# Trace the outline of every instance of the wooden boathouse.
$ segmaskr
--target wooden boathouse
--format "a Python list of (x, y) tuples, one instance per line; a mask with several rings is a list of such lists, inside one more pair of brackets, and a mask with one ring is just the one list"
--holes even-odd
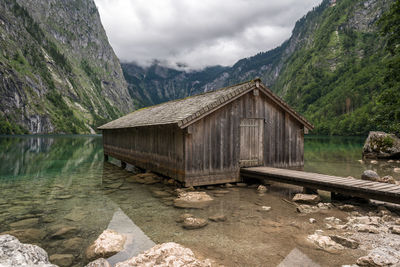
[(247, 82), (178, 100), (171, 101), (136, 111), (99, 127), (102, 131), (104, 151), (105, 156), (111, 156), (127, 163), (179, 180), (186, 186), (206, 185), (240, 181), (240, 167), (263, 166), (287, 168), (292, 167), (302, 167), (304, 163), (304, 133), (314, 127), (263, 84), (259, 78)]

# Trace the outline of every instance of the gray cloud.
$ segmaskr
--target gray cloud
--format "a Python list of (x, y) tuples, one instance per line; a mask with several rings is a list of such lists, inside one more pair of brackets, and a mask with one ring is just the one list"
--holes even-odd
[(321, 2), (320, 0), (200, 0), (95, 0), (98, 7), (103, 25), (106, 30), (110, 42), (119, 58), (125, 62), (134, 61), (142, 65), (148, 65), (156, 59), (175, 67), (177, 63), (182, 63), (194, 69), (212, 65), (231, 65), (241, 58), (250, 56), (262, 51), (266, 51), (280, 45), (284, 40), (288, 39), (296, 21)]

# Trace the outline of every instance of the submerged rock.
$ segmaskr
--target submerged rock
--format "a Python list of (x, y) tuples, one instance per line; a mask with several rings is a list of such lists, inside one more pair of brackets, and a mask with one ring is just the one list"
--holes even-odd
[(184, 208), (194, 208), (199, 209), (204, 208), (209, 206), (213, 200), (206, 192), (181, 192), (178, 197), (178, 198), (174, 200), (174, 205), (175, 207)]
[(207, 259), (202, 261), (196, 258), (194, 254), (191, 250), (173, 242), (157, 245), (141, 254), (126, 261), (122, 262), (116, 264), (116, 267), (150, 266), (158, 267), (167, 266), (176, 266), (199, 267), (211, 267), (211, 262)]
[(195, 216), (189, 213), (185, 213), (181, 215), (176, 219), (176, 222), (181, 223), (187, 218), (191, 218)]
[(320, 199), (319, 195), (313, 194), (306, 194), (298, 193), (293, 197), (292, 201), (299, 203), (308, 204), (317, 204), (320, 200)]
[(351, 248), (354, 249), (358, 248), (359, 244), (357, 241), (349, 238), (344, 237), (337, 235), (331, 235), (330, 238), (337, 243), (345, 247)]
[(263, 193), (264, 193), (268, 191), (267, 187), (263, 185), (259, 185), (257, 189), (257, 192), (262, 194)]
[(51, 229), (56, 229), (56, 230), (51, 236), (51, 238), (58, 239), (62, 239), (70, 237), (78, 232), (78, 228), (70, 226), (60, 225), (53, 228)]
[(103, 257), (103, 258), (107, 258), (123, 250), (126, 240), (126, 235), (120, 234), (115, 231), (107, 229), (103, 231), (100, 235), (93, 243), (93, 244), (88, 247), (86, 251), (86, 259), (92, 260)]
[(215, 222), (221, 222), (226, 221), (227, 218), (226, 217), (224, 214), (215, 214), (217, 215), (210, 216), (208, 219)]
[(11, 223), (10, 226), (12, 228), (21, 228), (33, 226), (38, 224), (39, 220), (38, 218), (29, 218), (31, 219), (26, 219)]
[(44, 231), (39, 229), (29, 228), (28, 229), (24, 229), (12, 230), (1, 233), (2, 235), (4, 234), (8, 234), (14, 236), (23, 242), (37, 242), (43, 239), (45, 236), (46, 235)]
[(393, 134), (389, 134), (384, 132), (379, 132), (371, 131), (365, 142), (362, 153), (364, 157), (369, 158), (400, 158), (400, 139)]
[(71, 266), (73, 262), (75, 257), (71, 254), (54, 254), (50, 256), (50, 261), (55, 264), (61, 267), (67, 267)]
[(184, 219), (183, 224), (182, 223), (183, 228), (188, 229), (198, 229), (203, 227), (207, 225), (208, 223), (206, 219), (191, 217), (187, 217), (189, 218)]
[(28, 266), (53, 267), (57, 267), (50, 263), (46, 251), (39, 247), (35, 245), (27, 244), (20, 243), (16, 237), (7, 234), (5, 235), (0, 235), (0, 266)]

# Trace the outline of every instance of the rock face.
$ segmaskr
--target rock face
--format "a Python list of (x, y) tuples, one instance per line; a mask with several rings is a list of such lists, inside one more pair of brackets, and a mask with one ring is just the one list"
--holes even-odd
[(104, 120), (110, 120), (135, 109), (131, 98), (118, 60), (109, 44), (95, 4), (93, 0), (51, 1), (31, 0), (33, 1), (11, 0), (0, 5), (0, 52), (0, 123), (3, 133), (49, 133), (58, 132), (89, 133)]
[(200, 209), (204, 208), (208, 206), (212, 203), (213, 199), (205, 192), (181, 192), (178, 197), (178, 198), (174, 200), (174, 205), (175, 207), (184, 208), (191, 208)]
[(202, 261), (196, 258), (191, 250), (173, 242), (157, 245), (141, 254), (126, 261), (122, 262), (116, 264), (116, 267), (150, 266), (157, 267), (168, 266), (176, 266), (199, 267), (210, 267), (211, 265), (210, 261), (206, 260)]
[(393, 134), (388, 134), (384, 132), (370, 132), (368, 137), (365, 142), (363, 149), (363, 156), (367, 158), (381, 158), (385, 159), (392, 158), (400, 158), (400, 139)]
[(319, 195), (311, 194), (297, 194), (293, 197), (292, 201), (299, 203), (308, 204), (317, 204), (320, 200), (320, 199)]
[(103, 257), (103, 258), (107, 258), (123, 250), (126, 240), (126, 236), (118, 233), (112, 230), (106, 230), (102, 231), (104, 232), (95, 240), (93, 244), (88, 247), (86, 251), (86, 259), (92, 260)]
[(48, 257), (47, 253), (41, 248), (35, 245), (27, 244), (20, 243), (18, 239), (10, 235), (0, 235), (0, 266), (28, 266), (53, 267), (57, 267), (50, 263)]

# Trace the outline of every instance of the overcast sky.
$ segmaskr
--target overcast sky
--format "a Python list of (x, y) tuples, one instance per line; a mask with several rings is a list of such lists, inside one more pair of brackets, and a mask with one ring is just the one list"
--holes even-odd
[(136, 62), (142, 65), (148, 65), (156, 59), (170, 66), (175, 66), (179, 63), (187, 65), (191, 69), (197, 69), (212, 65), (231, 65), (241, 58), (248, 57), (260, 52), (269, 50), (279, 45), (289, 37), (296, 21), (321, 2), (321, 0), (95, 0), (99, 10), (102, 22), (114, 51), (122, 62)]

